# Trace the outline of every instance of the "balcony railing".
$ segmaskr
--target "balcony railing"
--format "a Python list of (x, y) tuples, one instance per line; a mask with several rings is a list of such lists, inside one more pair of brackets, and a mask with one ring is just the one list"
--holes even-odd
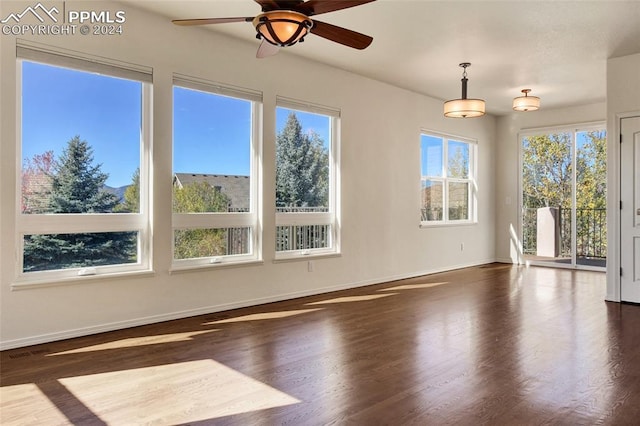
[[(581, 258), (606, 259), (607, 255), (606, 216), (606, 209), (597, 209), (577, 208), (576, 213), (576, 257)], [(537, 245), (537, 208), (524, 208), (523, 213), (523, 248), (524, 254), (536, 255)], [(559, 257), (571, 257), (571, 235), (572, 221), (571, 209), (558, 208), (559, 228)]]
[[(276, 252), (285, 251), (308, 250), (330, 247), (331, 241), (331, 225), (289, 225), (277, 226), (276, 231)], [(297, 207), (289, 206), (287, 207), (276, 207), (276, 213), (323, 213), (328, 212), (328, 207)]]

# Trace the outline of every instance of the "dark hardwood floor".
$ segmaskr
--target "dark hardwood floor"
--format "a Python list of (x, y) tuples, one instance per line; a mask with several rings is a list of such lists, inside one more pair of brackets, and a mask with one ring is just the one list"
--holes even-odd
[(135, 425), (140, 424), (163, 425), (417, 425), (640, 424), (640, 307), (605, 302), (605, 277), (603, 273), (494, 264), (272, 304), (191, 318), (1, 352), (0, 417), (1, 425)]

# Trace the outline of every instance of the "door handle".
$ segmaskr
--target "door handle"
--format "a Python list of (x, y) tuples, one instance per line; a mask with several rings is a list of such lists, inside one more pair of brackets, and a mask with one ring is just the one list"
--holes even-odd
[(638, 208), (636, 212), (636, 214), (640, 216), (640, 208)]

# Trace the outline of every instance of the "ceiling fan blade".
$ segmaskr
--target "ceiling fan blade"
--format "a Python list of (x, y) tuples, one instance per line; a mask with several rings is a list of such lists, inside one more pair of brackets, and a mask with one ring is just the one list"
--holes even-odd
[(314, 25), (311, 29), (310, 32), (314, 34), (327, 39), (344, 45), (350, 47), (361, 50), (369, 46), (373, 40), (373, 38), (369, 36), (341, 27), (315, 20), (313, 20)]
[(243, 22), (252, 22), (253, 17), (233, 17), (229, 18), (212, 18), (190, 19), (182, 19), (172, 20), (172, 23), (183, 26), (192, 26), (199, 25), (218, 24), (224, 23)]
[(253, 0), (260, 5), (263, 12), (266, 12), (274, 10), (294, 10), (301, 3), (305, 0)]
[(260, 58), (259, 59), (267, 57), (272, 56), (278, 53), (280, 49), (280, 47), (272, 44), (264, 40), (263, 39), (258, 49), (256, 54), (256, 58)]
[(293, 9), (308, 16), (311, 16), (321, 14), (349, 8), (361, 5), (375, 1), (376, 0), (310, 0)]

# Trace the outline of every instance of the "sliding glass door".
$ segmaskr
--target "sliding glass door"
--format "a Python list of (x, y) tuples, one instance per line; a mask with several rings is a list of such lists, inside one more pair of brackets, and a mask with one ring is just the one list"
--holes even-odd
[(526, 262), (561, 267), (604, 268), (606, 264), (607, 243), (606, 234), (606, 133), (603, 125), (574, 129), (558, 129), (521, 133), (521, 199), (522, 217), (521, 236), (523, 255)]

